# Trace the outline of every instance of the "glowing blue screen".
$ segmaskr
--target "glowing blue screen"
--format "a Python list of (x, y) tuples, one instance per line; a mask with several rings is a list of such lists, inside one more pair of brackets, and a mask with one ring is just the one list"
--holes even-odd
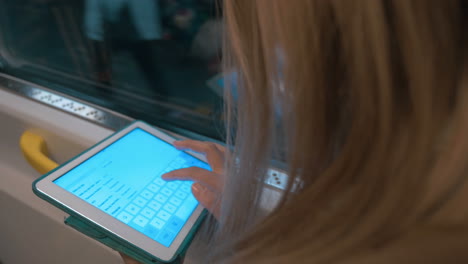
[(191, 192), (192, 181), (173, 181), (167, 182), (160, 178), (162, 174), (176, 169), (195, 166), (210, 170), (209, 165), (184, 152), (177, 150), (171, 145), (141, 129), (137, 128), (54, 181), (54, 183), (108, 214), (142, 233), (163, 245), (169, 247), (189, 218), (198, 204)]

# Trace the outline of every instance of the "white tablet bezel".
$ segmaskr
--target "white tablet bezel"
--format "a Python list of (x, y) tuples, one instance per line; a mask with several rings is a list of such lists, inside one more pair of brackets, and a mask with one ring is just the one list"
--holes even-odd
[[(173, 259), (178, 250), (200, 216), (204, 209), (199, 203), (196, 208), (188, 220), (174, 240), (169, 248), (164, 246), (159, 243), (104, 212), (52, 182), (59, 178), (69, 171), (110, 145), (134, 129), (139, 128), (172, 145), (176, 139), (156, 129), (145, 123), (137, 121), (129, 126), (106, 139), (89, 150), (63, 166), (54, 171), (36, 183), (36, 190), (46, 196), (79, 215), (93, 222), (106, 230), (138, 247), (156, 257), (164, 261), (169, 261)], [(196, 153), (187, 153), (205, 162), (207, 161), (204, 156)]]

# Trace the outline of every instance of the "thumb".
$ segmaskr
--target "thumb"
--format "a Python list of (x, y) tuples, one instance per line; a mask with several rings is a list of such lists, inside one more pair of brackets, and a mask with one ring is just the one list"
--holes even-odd
[(218, 219), (219, 219), (220, 208), (220, 196), (218, 195), (214, 192), (199, 183), (194, 183), (192, 186), (192, 192), (194, 196), (202, 205), (204, 207)]

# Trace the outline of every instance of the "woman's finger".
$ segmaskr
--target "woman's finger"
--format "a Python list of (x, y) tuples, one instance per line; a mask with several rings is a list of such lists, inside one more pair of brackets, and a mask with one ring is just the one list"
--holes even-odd
[(183, 141), (177, 141), (173, 143), (176, 148), (180, 150), (191, 150), (205, 155), (209, 164), (213, 171), (220, 173), (224, 170), (224, 151), (222, 151), (222, 147), (214, 143), (209, 142), (205, 142), (193, 140), (185, 140)]
[(192, 192), (194, 196), (202, 205), (204, 207), (209, 211), (215, 216), (215, 218), (219, 219), (220, 211), (220, 198), (219, 194), (212, 191), (206, 188), (202, 185), (198, 183), (194, 183), (192, 186)]
[(213, 143), (214, 145), (223, 156), (224, 158), (225, 156), (226, 148), (224, 146), (214, 143)]
[(186, 168), (172, 171), (168, 173), (162, 175), (163, 180), (190, 180), (201, 183), (207, 187), (216, 191), (221, 191), (223, 184), (223, 180), (219, 174), (197, 167), (189, 167), (191, 168)]

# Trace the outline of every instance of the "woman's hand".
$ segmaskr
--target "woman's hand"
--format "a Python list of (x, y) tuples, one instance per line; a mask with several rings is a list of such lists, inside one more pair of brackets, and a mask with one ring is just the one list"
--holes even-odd
[[(172, 180), (191, 180), (195, 182), (192, 186), (192, 192), (196, 199), (217, 218), (219, 217), (219, 203), (221, 196), (221, 192), (224, 185), (224, 171), (225, 151), (224, 147), (214, 143), (190, 140), (174, 142), (174, 146), (178, 149), (183, 150), (191, 150), (205, 155), (212, 171), (210, 171), (197, 167), (193, 167), (176, 170), (163, 175), (162, 178), (169, 181)], [(124, 254), (119, 252), (125, 264), (140, 264), (140, 263)]]
[(174, 142), (174, 146), (178, 149), (183, 150), (191, 150), (205, 155), (212, 171), (210, 171), (197, 167), (193, 167), (176, 170), (163, 175), (162, 178), (166, 180), (191, 180), (195, 182), (192, 186), (192, 192), (196, 199), (217, 218), (219, 218), (221, 193), (224, 185), (224, 174), (225, 148), (215, 143), (205, 142), (190, 140)]

